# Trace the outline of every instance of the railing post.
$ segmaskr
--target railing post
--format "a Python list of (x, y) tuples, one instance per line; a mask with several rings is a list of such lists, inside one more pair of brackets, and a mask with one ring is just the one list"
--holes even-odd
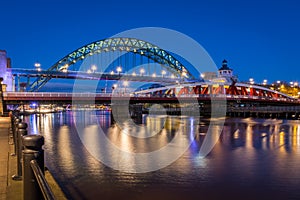
[(23, 156), (23, 199), (26, 200), (38, 200), (43, 199), (43, 196), (38, 184), (38, 183), (35, 178), (34, 173), (32, 169), (30, 164), (31, 160), (36, 160), (39, 166), (43, 173), (44, 173), (44, 149), (43, 151), (42, 147), (44, 144), (44, 137), (40, 135), (26, 135), (22, 137), (23, 145), (24, 145)]
[(25, 135), (27, 135), (27, 130), (26, 130), (28, 126), (27, 127), (27, 123), (23, 123), (18, 123), (17, 126), (17, 135), (16, 133), (17, 138), (15, 146), (17, 146), (17, 152), (16, 150), (17, 160), (17, 174), (13, 175), (12, 178), (14, 180), (22, 180), (22, 152), (23, 148), (22, 141), (22, 137)]

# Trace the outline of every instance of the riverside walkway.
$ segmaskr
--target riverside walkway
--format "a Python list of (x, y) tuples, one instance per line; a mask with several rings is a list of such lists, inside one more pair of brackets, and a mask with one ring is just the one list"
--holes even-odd
[[(12, 138), (10, 138), (10, 131), (9, 133), (10, 125), (10, 117), (0, 117), (0, 200), (23, 200), (23, 181), (18, 181), (12, 180), (12, 176), (17, 173), (17, 160), (16, 156), (10, 156), (14, 151), (14, 145), (12, 145)], [(58, 185), (52, 176), (49, 171), (45, 171), (45, 175), (46, 179), (50, 186), (57, 200), (58, 199), (66, 199), (66, 198)]]

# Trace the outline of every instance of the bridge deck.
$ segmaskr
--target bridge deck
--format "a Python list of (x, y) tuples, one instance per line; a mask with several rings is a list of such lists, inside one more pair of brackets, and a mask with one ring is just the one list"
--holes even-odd
[(145, 103), (149, 102), (158, 103), (167, 103), (192, 102), (199, 101), (197, 102), (218, 101), (222, 101), (233, 102), (237, 104), (250, 103), (262, 103), (266, 105), (300, 105), (300, 101), (291, 99), (279, 98), (271, 98), (254, 96), (236, 95), (183, 95), (176, 97), (170, 97), (154, 96), (142, 94), (141, 95), (123, 94), (99, 93), (65, 93), (43, 92), (3, 92), (3, 99), (6, 103), (11, 104), (18, 104), (21, 102), (39, 101), (60, 102), (85, 101), (91, 102), (92, 101), (102, 102), (123, 101), (127, 101), (129, 100), (133, 103)]

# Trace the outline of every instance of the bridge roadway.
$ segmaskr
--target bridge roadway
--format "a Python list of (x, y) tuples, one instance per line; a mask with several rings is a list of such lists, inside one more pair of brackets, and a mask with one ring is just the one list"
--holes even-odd
[(24, 104), (32, 102), (52, 103), (55, 104), (72, 103), (72, 101), (76, 101), (78, 103), (91, 103), (89, 102), (102, 103), (121, 102), (128, 101), (130, 98), (130, 103), (134, 104), (139, 103), (174, 103), (195, 102), (195, 98), (200, 103), (207, 103), (212, 101), (210, 100), (219, 101), (223, 101), (226, 99), (228, 105), (254, 105), (258, 104), (261, 106), (296, 106), (300, 105), (300, 100), (281, 98), (273, 98), (253, 96), (239, 95), (182, 95), (175, 97), (152, 96), (147, 94), (141, 94), (137, 95), (129, 94), (96, 93), (66, 93), (44, 92), (3, 92), (3, 98), (4, 102), (8, 105)]
[(14, 68), (16, 69), (12, 69), (12, 72), (13, 76), (22, 77), (36, 77), (34, 78), (41, 77), (50, 77), (52, 78), (71, 79), (96, 80), (121, 80), (119, 79), (130, 81), (143, 82), (176, 83), (176, 81), (182, 81), (182, 78), (170, 77), (164, 76), (154, 76), (156, 77), (146, 75), (146, 74), (142, 75), (142, 76), (138, 74), (133, 75), (131, 74), (116, 73), (112, 74), (110, 73), (94, 72), (90, 73), (81, 71), (55, 71), (44, 70), (22, 69), (18, 69)]

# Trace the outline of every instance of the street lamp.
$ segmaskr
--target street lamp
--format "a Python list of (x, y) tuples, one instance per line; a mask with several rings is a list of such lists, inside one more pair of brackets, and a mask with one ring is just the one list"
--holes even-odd
[(254, 79), (252, 78), (249, 79), (250, 84), (254, 84)]
[(129, 84), (128, 81), (124, 81), (123, 84), (125, 88), (124, 89), (124, 93), (126, 93), (126, 88), (128, 85)]
[(141, 76), (143, 76), (143, 75), (145, 72), (146, 71), (142, 68), (141, 67), (140, 72)]
[(134, 72), (133, 71), (132, 76), (136, 76), (136, 73)]
[(120, 74), (122, 70), (121, 66), (118, 66), (116, 70), (117, 70), (118, 74), (120, 75)]
[(152, 77), (156, 77), (156, 74), (154, 73), (153, 72)]
[(36, 70), (41, 71), (41, 64), (37, 62), (35, 63), (34, 64), (35, 69), (36, 67)]
[(92, 72), (89, 68), (87, 71), (88, 74), (92, 73)]
[(263, 80), (263, 85), (267, 85), (267, 80), (265, 80), (267, 79)]
[(113, 84), (112, 91), (113, 95), (114, 94), (116, 89), (117, 89), (117, 84)]
[(94, 73), (97, 69), (96, 65), (92, 65), (91, 68)]
[(167, 71), (163, 70), (162, 70), (161, 74), (162, 72), (162, 76), (163, 78), (165, 74), (166, 76), (166, 72)]

